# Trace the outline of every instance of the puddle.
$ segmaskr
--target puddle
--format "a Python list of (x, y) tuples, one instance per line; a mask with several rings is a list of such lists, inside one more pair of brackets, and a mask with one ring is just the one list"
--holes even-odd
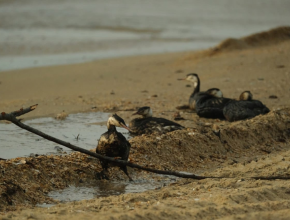
[[(107, 130), (105, 123), (111, 113), (95, 112), (92, 113), (86, 113), (70, 114), (66, 119), (61, 121), (50, 117), (34, 119), (25, 121), (24, 123), (52, 136), (86, 149), (91, 149), (96, 147), (100, 135)], [(141, 192), (162, 187), (176, 181), (176, 177), (152, 174), (146, 174), (145, 178), (134, 179), (134, 182), (124, 181), (95, 181), (92, 183), (80, 183), (76, 186), (72, 185), (62, 190), (51, 191), (48, 196), (63, 203), (68, 202), (93, 199), (93, 198), (104, 197), (112, 195), (118, 195), (128, 193), (134, 193)], [(70, 153), (72, 150), (56, 144), (31, 133), (18, 127), (13, 124), (0, 123), (0, 157), (8, 159), (23, 156), (29, 156), (31, 153), (36, 154), (61, 154), (65, 152)], [(127, 130), (119, 127), (118, 131), (122, 132), (127, 139), (129, 135)], [(56, 204), (38, 204), (39, 207), (50, 207)], [(78, 140), (75, 138), (79, 135)]]
[[(116, 181), (98, 181), (94, 184), (89, 186), (70, 186), (63, 190), (53, 191), (47, 194), (48, 196), (63, 203), (68, 202), (93, 199), (94, 198), (104, 197), (112, 195), (118, 195), (128, 193), (138, 193), (153, 189), (160, 188), (176, 181), (177, 177), (162, 176), (158, 175), (153, 175), (158, 178), (152, 178), (147, 180), (141, 179), (134, 180), (134, 182)], [(44, 207), (48, 208), (56, 204), (47, 204), (45, 203), (37, 205), (40, 207)]]
[[(57, 120), (50, 117), (33, 119), (25, 121), (24, 123), (47, 134), (88, 150), (96, 147), (99, 138), (107, 129), (106, 125), (99, 125), (96, 123), (106, 122), (110, 113), (96, 112), (89, 113), (83, 113), (71, 114), (64, 120)], [(31, 154), (61, 154), (65, 152), (70, 153), (72, 150), (45, 139), (20, 128), (13, 124), (0, 123), (0, 157), (7, 159), (18, 157), (28, 156)], [(123, 133), (126, 138), (128, 138), (129, 134), (127, 130), (122, 128), (118, 128), (119, 132)]]

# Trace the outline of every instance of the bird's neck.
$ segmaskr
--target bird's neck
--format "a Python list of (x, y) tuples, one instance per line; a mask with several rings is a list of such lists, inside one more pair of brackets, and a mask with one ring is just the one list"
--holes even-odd
[(114, 132), (115, 130), (116, 132), (116, 126), (114, 125), (109, 124), (107, 125), (108, 131)]
[(194, 89), (192, 95), (192, 96), (200, 92), (200, 81), (199, 78), (197, 82), (194, 82)]

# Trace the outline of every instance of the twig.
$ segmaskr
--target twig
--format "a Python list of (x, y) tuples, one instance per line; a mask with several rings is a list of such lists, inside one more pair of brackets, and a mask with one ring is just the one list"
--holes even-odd
[(29, 113), (29, 112), (34, 110), (38, 105), (39, 104), (35, 104), (35, 105), (29, 107), (25, 109), (21, 108), (20, 110), (12, 112), (8, 114), (4, 112), (3, 111), (0, 115), (0, 120), (6, 120), (11, 121), (11, 118), (15, 118), (24, 114)]
[[(87, 150), (76, 146), (69, 143), (53, 137), (46, 134), (38, 130), (24, 124), (19, 120), (16, 117), (27, 113), (34, 110), (37, 106), (37, 104), (24, 109), (20, 109), (19, 111), (15, 111), (8, 114), (3, 111), (0, 116), (0, 120), (7, 120), (24, 129), (42, 137), (46, 139), (64, 146), (76, 151), (86, 154), (99, 159), (105, 160), (116, 163), (116, 164), (123, 165), (147, 171), (154, 173), (166, 175), (171, 175), (183, 178), (188, 178), (201, 180), (202, 179), (213, 178), (217, 179), (228, 178), (234, 178), (232, 177), (225, 177), (203, 176), (199, 176), (192, 174), (187, 174), (174, 171), (170, 171), (160, 170), (145, 167), (132, 163), (122, 160), (117, 160), (111, 157), (104, 156)], [(269, 180), (278, 179), (290, 179), (290, 176), (287, 177), (283, 176), (277, 176), (273, 177), (250, 177), (248, 178), (257, 179)]]
[(290, 176), (258, 176), (256, 177), (250, 177), (251, 179), (260, 180), (273, 180), (277, 179), (288, 180), (290, 179)]
[(76, 141), (80, 140), (79, 139), (80, 134), (76, 135), (78, 136), (72, 135), (74, 136)]

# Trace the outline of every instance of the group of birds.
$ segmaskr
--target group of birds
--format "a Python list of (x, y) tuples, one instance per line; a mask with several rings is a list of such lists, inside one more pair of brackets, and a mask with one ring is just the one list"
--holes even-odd
[(189, 73), (185, 79), (178, 79), (181, 80), (186, 80), (192, 82), (194, 86), (194, 90), (189, 99), (189, 108), (196, 111), (196, 112), (200, 117), (225, 119), (231, 122), (255, 117), (255, 116), (268, 113), (270, 111), (261, 101), (257, 100), (253, 100), (253, 96), (250, 91), (246, 91), (242, 92), (238, 100), (223, 97), (223, 94), (220, 89), (216, 88), (211, 88), (204, 92), (200, 92), (200, 79), (196, 73)]
[[(261, 102), (257, 100), (253, 100), (253, 97), (250, 91), (246, 91), (241, 94), (238, 100), (223, 97), (223, 94), (219, 88), (211, 88), (204, 92), (200, 92), (200, 79), (196, 73), (191, 73), (181, 80), (186, 80), (192, 82), (194, 86), (194, 90), (189, 99), (189, 108), (196, 111), (197, 115), (201, 117), (226, 119), (230, 122), (254, 117), (261, 114), (265, 114), (269, 112), (269, 109)], [(116, 130), (116, 127), (122, 127), (126, 129), (133, 135), (150, 134), (155, 132), (162, 133), (172, 132), (170, 131), (185, 129), (182, 125), (166, 119), (153, 117), (152, 109), (147, 106), (140, 108), (132, 115), (141, 115), (141, 117), (133, 119), (130, 123), (128, 127), (123, 119), (116, 114), (114, 114), (107, 120), (107, 127), (108, 131), (101, 135), (96, 149), (96, 153), (106, 156), (128, 161), (131, 145), (121, 133)], [(108, 168), (112, 166), (119, 166), (122, 171), (127, 175), (130, 181), (132, 181), (132, 179), (128, 173), (127, 167), (123, 165), (121, 166), (104, 160), (100, 160), (102, 171), (96, 175), (98, 179), (108, 179)]]

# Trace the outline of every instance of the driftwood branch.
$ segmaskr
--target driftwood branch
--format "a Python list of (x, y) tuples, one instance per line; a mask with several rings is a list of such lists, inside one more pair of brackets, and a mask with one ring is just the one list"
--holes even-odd
[(11, 119), (15, 118), (22, 115), (30, 112), (34, 110), (39, 105), (37, 104), (34, 105), (29, 107), (25, 109), (21, 108), (20, 110), (12, 112), (8, 114), (4, 112), (2, 112), (0, 116), (0, 120), (6, 120), (11, 121)]
[(145, 167), (135, 164), (122, 160), (118, 160), (111, 157), (104, 156), (87, 150), (79, 147), (46, 134), (40, 131), (29, 126), (24, 124), (19, 120), (16, 117), (24, 114), (34, 110), (37, 106), (36, 104), (25, 109), (21, 109), (18, 111), (12, 112), (8, 114), (9, 113), (2, 112), (1, 115), (0, 120), (7, 120), (24, 129), (51, 141), (64, 146), (73, 150), (76, 151), (89, 155), (96, 158), (109, 161), (121, 165), (125, 165), (130, 167), (139, 169), (159, 174), (169, 175), (173, 175), (178, 177), (187, 178), (199, 179), (212, 178), (223, 178), (221, 177), (207, 177), (197, 176), (193, 174), (185, 174), (173, 171), (168, 171), (158, 170), (146, 167)]
[[(24, 109), (20, 109), (20, 110), (9, 113), (2, 112), (0, 116), (0, 120), (7, 120), (24, 129), (51, 141), (64, 146), (71, 149), (91, 156), (100, 159), (110, 161), (108, 162), (113, 162), (120, 165), (126, 165), (126, 166), (139, 169), (158, 174), (168, 175), (172, 175), (178, 177), (185, 178), (198, 179), (198, 180), (210, 178), (220, 179), (223, 178), (233, 178), (231, 177), (225, 177), (203, 176), (199, 176), (192, 174), (187, 174), (174, 171), (167, 171), (154, 169), (142, 166), (122, 160), (118, 160), (111, 157), (104, 156), (87, 150), (76, 146), (69, 143), (53, 137), (42, 132), (38, 130), (24, 124), (19, 120), (15, 117), (25, 114), (34, 110), (37, 106), (37, 104)], [(248, 178), (257, 179), (269, 180), (278, 179), (290, 179), (290, 176), (274, 176), (270, 177), (250, 177)]]

